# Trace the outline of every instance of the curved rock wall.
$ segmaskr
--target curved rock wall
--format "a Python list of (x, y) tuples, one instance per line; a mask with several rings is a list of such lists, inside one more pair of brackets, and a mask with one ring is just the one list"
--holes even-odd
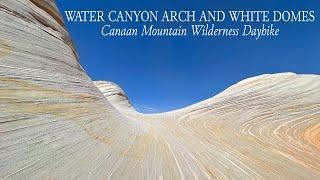
[[(119, 106), (118, 101), (110, 101), (122, 114), (129, 118), (147, 122), (156, 130), (158, 135), (163, 137), (170, 147), (177, 164), (183, 167), (179, 171), (181, 176), (176, 177), (193, 177), (225, 179), (232, 178), (251, 178), (258, 179), (279, 177), (289, 179), (315, 179), (319, 177), (320, 160), (319, 156), (315, 156), (320, 150), (319, 136), (320, 132), (320, 77), (316, 75), (298, 75), (291, 73), (281, 73), (283, 74), (264, 75), (247, 79), (236, 84), (212, 98), (185, 108), (170, 112), (155, 114), (142, 114), (133, 110), (128, 111), (127, 107)], [(120, 88), (112, 83), (99, 81), (96, 85), (102, 92), (121, 92), (121, 96), (127, 97)], [(185, 158), (192, 162), (188, 167)], [(103, 93), (108, 99), (111, 93)]]
[(185, 108), (171, 112), (146, 115), (135, 111), (124, 92), (114, 83), (92, 82), (79, 63), (77, 55), (54, 2), (50, 0), (1, 0), (0, 6), (0, 179), (320, 179), (320, 77), (316, 75), (277, 74), (260, 76), (242, 81), (229, 88), (215, 97)]
[[(0, 2), (0, 132), (0, 179), (30, 179), (63, 178), (68, 179), (82, 177), (88, 177), (88, 173), (98, 168), (91, 163), (95, 162), (104, 162), (104, 157), (109, 159), (104, 165), (100, 164), (101, 168), (112, 170), (116, 163), (120, 161), (119, 157), (133, 141), (129, 137), (137, 132), (135, 123), (124, 118), (116, 111), (96, 88), (79, 63), (68, 34), (61, 21), (62, 20), (53, 1), (4, 0)], [(96, 176), (105, 177), (111, 172), (99, 172)]]

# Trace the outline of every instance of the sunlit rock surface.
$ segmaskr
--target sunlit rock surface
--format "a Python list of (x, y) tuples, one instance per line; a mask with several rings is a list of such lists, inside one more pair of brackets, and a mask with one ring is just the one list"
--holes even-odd
[(77, 54), (65, 29), (60, 15), (53, 1), (47, 0), (1, 0), (0, 5), (0, 179), (253, 179), (320, 179), (320, 77), (316, 75), (296, 75), (290, 73), (258, 76), (238, 83), (212, 98), (180, 110), (156, 114), (144, 114), (136, 112), (124, 92), (115, 84), (101, 81), (93, 83), (79, 64)]
[(128, 96), (125, 93), (119, 86), (114, 83), (105, 81), (94, 81), (94, 83), (99, 89), (111, 104), (117, 109), (123, 111), (129, 111), (133, 113), (137, 113), (136, 112), (134, 108), (129, 100)]

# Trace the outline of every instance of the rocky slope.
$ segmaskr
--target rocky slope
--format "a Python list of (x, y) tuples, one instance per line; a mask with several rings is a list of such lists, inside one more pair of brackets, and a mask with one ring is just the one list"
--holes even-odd
[[(282, 74), (264, 75), (241, 81), (213, 98), (182, 109), (170, 112), (157, 114), (142, 114), (119, 106), (116, 102), (110, 101), (126, 117), (147, 122), (165, 138), (176, 160), (183, 168), (179, 169), (181, 175), (191, 178), (207, 178), (212, 177), (220, 179), (237, 178), (272, 179), (277, 177), (283, 179), (319, 179), (320, 157), (318, 155), (320, 148), (320, 77), (316, 75), (298, 75), (291, 73)], [(97, 87), (105, 91), (109, 85), (109, 89), (115, 88), (108, 83), (98, 82)], [(107, 99), (109, 94), (104, 93)], [(187, 158), (190, 162), (185, 162)], [(190, 172), (199, 172), (194, 174)]]
[(117, 85), (100, 81), (93, 83), (79, 64), (78, 57), (53, 0), (1, 0), (0, 5), (0, 157), (0, 179), (241, 179), (320, 179), (320, 75), (277, 74), (260, 76), (241, 81), (213, 98), (173, 112), (146, 115), (135, 111), (125, 94)]
[(134, 108), (129, 100), (128, 96), (125, 93), (119, 86), (114, 83), (105, 81), (94, 81), (94, 83), (99, 89), (111, 104), (118, 110), (125, 111), (129, 111), (135, 113), (136, 113), (135, 109)]

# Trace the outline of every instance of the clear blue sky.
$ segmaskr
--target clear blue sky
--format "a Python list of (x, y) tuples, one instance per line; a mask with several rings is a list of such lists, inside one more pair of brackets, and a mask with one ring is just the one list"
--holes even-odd
[[(257, 41), (252, 38), (239, 37), (235, 38), (207, 38), (185, 37), (172, 38), (114, 37), (102, 37), (100, 34), (102, 26), (108, 23), (86, 23), (86, 24), (67, 22), (65, 17), (66, 25), (72, 37), (80, 57), (80, 61), (84, 68), (93, 80), (105, 80), (115, 82), (124, 89), (133, 103), (137, 105), (139, 111), (150, 112), (141, 106), (154, 107), (154, 112), (165, 111), (181, 108), (211, 97), (217, 94), (233, 84), (246, 78), (267, 73), (290, 72), (309, 74), (320, 74), (320, 52), (319, 48), (320, 42), (320, 13), (319, 15), (320, 5), (319, 1), (266, 0), (256, 1), (243, 1), (235, 0), (231, 1), (193, 0), (188, 1), (151, 0), (136, 1), (128, 0), (80, 0), (74, 1), (56, 0), (61, 12), (68, 10), (102, 10), (106, 11), (115, 10), (215, 10), (316, 10), (316, 19), (315, 23), (292, 23), (288, 24), (282, 23), (276, 25), (281, 28), (279, 37), (273, 38), (264, 38)], [(231, 23), (225, 22), (224, 27), (232, 27)], [(130, 22), (124, 26), (130, 27)]]

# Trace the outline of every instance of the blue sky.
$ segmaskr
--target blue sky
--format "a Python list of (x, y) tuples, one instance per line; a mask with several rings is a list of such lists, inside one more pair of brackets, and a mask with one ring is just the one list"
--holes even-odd
[[(101, 10), (105, 11), (118, 10), (206, 10), (315, 10), (316, 19), (314, 23), (277, 23), (276, 26), (280, 28), (280, 36), (275, 38), (263, 38), (259, 40), (240, 37), (233, 38), (223, 37), (215, 38), (180, 37), (154, 38), (132, 37), (104, 37), (100, 35), (102, 26), (109, 23), (77, 23), (67, 22), (64, 15), (65, 22), (77, 49), (81, 64), (93, 80), (105, 80), (115, 82), (123, 88), (139, 111), (148, 112), (158, 112), (167, 111), (187, 106), (213, 96), (235, 83), (246, 78), (267, 73), (290, 72), (309, 74), (320, 74), (320, 37), (318, 33), (320, 32), (319, 15), (320, 3), (316, 1), (265, 0), (261, 1), (206, 1), (192, 0), (188, 1), (150, 0), (137, 1), (123, 0), (84, 0), (70, 1), (56, 0), (61, 12), (68, 10)], [(223, 27), (232, 27), (236, 24), (224, 22)], [(155, 110), (150, 111), (142, 106), (150, 107)], [(123, 25), (129, 27), (133, 24), (128, 23)]]

